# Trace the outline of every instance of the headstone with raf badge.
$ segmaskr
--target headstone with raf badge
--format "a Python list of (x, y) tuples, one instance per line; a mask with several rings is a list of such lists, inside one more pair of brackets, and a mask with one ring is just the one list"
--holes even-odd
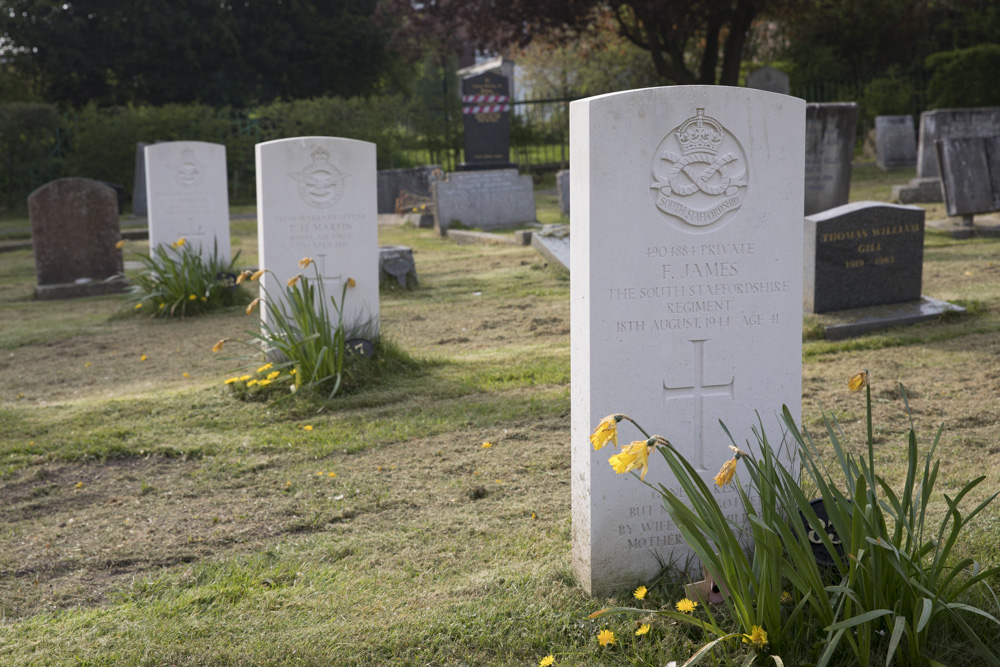
[(226, 149), (225, 145), (196, 141), (159, 142), (145, 146), (146, 202), (148, 219), (150, 248), (173, 244), (181, 238), (192, 247), (200, 249), (200, 255), (207, 260), (216, 249), (221, 262), (228, 263), (231, 256)]
[(112, 188), (95, 180), (83, 178), (63, 178), (44, 184), (29, 195), (28, 203), (37, 278), (36, 297), (40, 299), (75, 298), (123, 291), (127, 285), (124, 279), (114, 280), (115, 276), (123, 276), (123, 256), (117, 245), (121, 238), (119, 225), (117, 196)]
[[(713, 478), (732, 453), (720, 419), (743, 446), (760, 414), (776, 451), (794, 451), (792, 442), (782, 442), (781, 405), (786, 404), (797, 421), (801, 403), (802, 231), (805, 107), (803, 100), (759, 90), (711, 86), (676, 86), (615, 93), (572, 102), (570, 112), (573, 242), (571, 247), (572, 493), (573, 570), (586, 592), (603, 595), (650, 580), (666, 562), (684, 567), (693, 553), (664, 509), (659, 494), (630, 476), (616, 474), (609, 463), (612, 446), (596, 451), (588, 438), (596, 425), (608, 414), (627, 413), (652, 433), (666, 437), (714, 489)], [(716, 490), (716, 499), (734, 526), (744, 527), (748, 518), (736, 489), (731, 485)], [(681, 492), (660, 453), (651, 453), (646, 481)], [(619, 426), (620, 444), (645, 438), (624, 421)]]
[[(372, 337), (378, 334), (379, 300), (379, 256), (377, 236), (376, 147), (372, 143), (350, 139), (327, 137), (299, 137), (256, 144), (258, 231), (260, 265), (267, 270), (260, 279), (267, 298), (283, 302), (287, 281), (299, 274), (321, 282), (325, 291), (332, 324), (336, 325), (337, 314), (328, 301), (331, 296), (340, 301), (345, 286), (352, 278), (356, 286), (347, 287), (344, 308), (344, 323), (349, 337)], [(300, 263), (305, 257), (314, 260), (312, 265), (302, 269)], [(267, 309), (261, 307), (261, 318), (268, 322)]]

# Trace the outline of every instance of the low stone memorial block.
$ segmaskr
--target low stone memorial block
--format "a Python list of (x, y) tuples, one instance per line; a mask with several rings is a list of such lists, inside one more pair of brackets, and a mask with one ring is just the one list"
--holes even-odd
[(430, 197), (430, 185), (436, 178), (435, 174), (440, 172), (440, 168), (437, 164), (414, 168), (379, 170), (377, 174), (378, 214), (404, 213), (409, 211), (397, 211), (397, 200), (402, 192), (423, 197)]
[(153, 143), (145, 147), (146, 185), (150, 248), (172, 244), (182, 237), (194, 248), (200, 248), (201, 255), (207, 259), (217, 247), (219, 259), (228, 264), (231, 256), (226, 148), (220, 144), (192, 141)]
[(120, 239), (117, 196), (112, 188), (95, 180), (83, 178), (63, 178), (44, 184), (29, 195), (28, 204), (37, 277), (36, 296), (40, 299), (71, 298), (124, 291), (126, 284), (124, 280), (108, 280), (124, 274), (122, 251), (115, 246)]
[(488, 72), (462, 80), (462, 105), (464, 136), (464, 161), (459, 169), (503, 169), (513, 166), (510, 160), (510, 114), (511, 106), (509, 80), (497, 72)]
[(558, 200), (561, 215), (568, 217), (570, 214), (570, 174), (569, 170), (562, 170), (556, 173), (556, 177), (558, 192)]
[[(805, 103), (799, 99), (754, 89), (713, 86), (676, 86), (621, 92), (575, 101), (570, 107), (572, 224), (571, 267), (571, 351), (573, 571), (583, 586), (591, 594), (604, 594), (651, 580), (665, 562), (684, 567), (693, 553), (663, 507), (659, 494), (629, 475), (617, 475), (609, 464), (612, 446), (595, 451), (588, 437), (601, 419), (610, 414), (627, 413), (650, 432), (664, 436), (691, 462), (709, 486), (724, 462), (733, 456), (719, 420), (723, 420), (742, 448), (760, 414), (772, 445), (785, 454), (792, 450), (778, 416), (785, 403), (797, 420), (801, 407), (802, 236)], [(716, 490), (717, 501), (735, 527), (746, 527), (746, 512), (733, 485)], [(646, 481), (681, 493), (660, 453), (653, 452)], [(624, 421), (619, 426), (619, 443), (644, 438)]]
[(530, 175), (518, 175), (516, 168), (502, 170), (458, 172), (448, 173), (444, 180), (435, 181), (432, 186), (435, 220), (435, 226), (441, 234), (445, 234), (453, 222), (486, 230), (504, 228), (535, 221), (534, 185)]
[(804, 212), (808, 215), (845, 204), (849, 201), (851, 170), (855, 142), (858, 108), (856, 103), (821, 103), (806, 105), (805, 191)]
[(149, 144), (146, 142), (137, 142), (132, 197), (132, 211), (134, 215), (144, 218), (147, 214), (146, 181), (145, 156), (144, 148)]
[(917, 172), (918, 177), (940, 179), (940, 173), (935, 142), (939, 140), (959, 138), (1000, 136), (1000, 107), (983, 107), (962, 109), (939, 109), (923, 112), (920, 119), (920, 130), (919, 134)]
[(413, 289), (419, 284), (412, 249), (406, 246), (395, 245), (393, 246), (379, 246), (379, 271), (380, 281), (384, 283), (391, 280), (396, 282), (401, 289)]
[[(332, 295), (339, 303), (344, 286), (352, 278), (357, 286), (347, 288), (344, 321), (349, 338), (353, 332), (362, 338), (377, 334), (379, 311), (379, 255), (377, 237), (376, 148), (372, 143), (350, 139), (326, 137), (299, 137), (256, 144), (259, 265), (268, 270), (260, 280), (268, 299), (283, 300), (287, 282), (300, 272), (312, 280), (320, 279), (325, 289), (332, 324), (336, 324), (336, 313), (328, 302)], [(316, 263), (303, 269), (299, 262), (308, 257)], [(267, 308), (261, 308), (262, 318), (267, 323)]]
[(879, 116), (875, 117), (876, 159), (877, 165), (884, 171), (901, 168), (913, 167), (916, 163), (916, 138), (912, 115), (896, 115), (894, 116)]
[(925, 210), (919, 207), (864, 201), (849, 204), (804, 218), (804, 267), (803, 301), (806, 312), (820, 313), (915, 301), (921, 299), (921, 290)]
[(788, 74), (772, 67), (768, 66), (764, 66), (754, 71), (747, 76), (746, 81), (746, 87), (756, 89), (788, 95), (790, 91), (790, 80)]
[(937, 140), (939, 166), (948, 216), (964, 216), (968, 225), (972, 222), (971, 217), (976, 214), (1000, 211), (1000, 136), (984, 138), (978, 137)]

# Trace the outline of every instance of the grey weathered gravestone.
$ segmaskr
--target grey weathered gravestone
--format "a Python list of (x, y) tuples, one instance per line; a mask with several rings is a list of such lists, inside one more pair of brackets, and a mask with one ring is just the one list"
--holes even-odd
[(570, 174), (569, 170), (560, 170), (556, 175), (556, 179), (557, 185), (559, 206), (561, 215), (568, 217), (570, 214)]
[(534, 185), (530, 175), (519, 176), (516, 168), (502, 170), (455, 172), (446, 175), (445, 179), (432, 183), (432, 193), (434, 204), (435, 228), (443, 235), (447, 233), (447, 229), (456, 221), (466, 226), (488, 230), (514, 226), (535, 221)]
[(1000, 136), (986, 138), (976, 137), (953, 139), (939, 139), (936, 144), (948, 216), (963, 216), (965, 226), (971, 226), (974, 214), (1000, 211)]
[[(573, 571), (587, 592), (602, 595), (652, 578), (665, 562), (685, 567), (692, 552), (664, 510), (659, 495), (628, 475), (616, 475), (609, 463), (613, 447), (595, 451), (588, 438), (599, 421), (608, 414), (626, 413), (676, 446), (709, 485), (724, 461), (733, 459), (720, 418), (742, 445), (761, 414), (775, 450), (788, 454), (795, 446), (785, 441), (776, 415), (786, 403), (797, 421), (801, 406), (802, 236), (805, 106), (802, 100), (754, 89), (714, 86), (676, 86), (613, 93), (570, 103), (572, 227), (571, 264), (572, 475)], [(736, 489), (729, 485), (715, 494), (727, 517), (737, 526), (746, 527), (746, 513)], [(646, 481), (679, 492), (679, 486), (658, 453), (652, 453)], [(622, 443), (643, 437), (623, 422), (620, 426)]]
[(749, 74), (746, 79), (746, 87), (756, 89), (788, 95), (790, 91), (790, 83), (789, 76), (782, 71), (769, 66), (764, 66)]
[(36, 296), (40, 299), (79, 297), (123, 291), (126, 285), (124, 280), (107, 280), (123, 274), (122, 252), (116, 246), (120, 238), (117, 197), (113, 189), (97, 181), (83, 178), (63, 178), (44, 184), (29, 195), (28, 201), (37, 276)]
[(1000, 136), (1000, 107), (986, 107), (962, 109), (937, 109), (921, 113), (918, 152), (917, 177), (940, 179), (940, 173), (935, 144), (936, 140), (958, 138)]
[(925, 211), (921, 208), (866, 201), (844, 205), (804, 218), (804, 265), (803, 300), (806, 312), (821, 313), (920, 300), (921, 290)]
[(412, 249), (406, 246), (396, 245), (392, 246), (379, 246), (379, 273), (380, 285), (393, 278), (399, 287), (405, 289), (413, 289), (419, 284)]
[(806, 105), (806, 140), (804, 212), (808, 215), (845, 204), (849, 201), (851, 163), (853, 158), (858, 108), (856, 103), (822, 103)]
[(147, 142), (137, 142), (132, 197), (132, 210), (134, 215), (144, 217), (147, 215), (147, 205), (145, 155), (144, 148), (149, 145)]
[(876, 143), (876, 161), (880, 169), (887, 171), (892, 169), (912, 167), (916, 164), (916, 139), (912, 115), (896, 115), (894, 116), (876, 116), (875, 121)]
[(570, 229), (569, 225), (561, 224), (559, 225), (546, 225), (543, 229), (532, 234), (530, 244), (549, 262), (570, 271)]
[(395, 213), (404, 213), (408, 211), (396, 211), (396, 205), (397, 199), (402, 191), (425, 197), (430, 197), (430, 185), (435, 179), (435, 173), (440, 171), (440, 166), (436, 165), (411, 168), (378, 170), (377, 178), (378, 214)]
[(231, 254), (226, 149), (225, 145), (195, 141), (155, 142), (145, 148), (147, 206), (150, 248), (173, 244), (182, 238), (205, 259), (217, 252), (217, 259), (228, 264)]
[[(378, 334), (379, 304), (376, 181), (376, 148), (374, 144), (351, 139), (327, 137), (297, 137), (256, 144), (258, 242), (261, 267), (268, 270), (260, 279), (267, 298), (284, 302), (287, 282), (298, 273), (321, 282), (327, 298), (340, 300), (345, 288), (344, 323), (349, 336), (373, 337)], [(337, 314), (326, 300), (332, 324), (337, 324)], [(304, 269), (300, 263), (307, 257), (314, 262)], [(261, 308), (262, 321), (268, 322), (267, 309)]]
[(510, 88), (508, 79), (497, 72), (488, 72), (462, 81), (462, 104), (464, 135), (464, 162), (459, 166), (459, 170), (504, 169), (514, 166), (510, 161)]

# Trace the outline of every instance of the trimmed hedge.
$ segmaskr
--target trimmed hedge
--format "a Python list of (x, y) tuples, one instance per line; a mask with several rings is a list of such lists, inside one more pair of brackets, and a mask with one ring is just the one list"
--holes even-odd
[(928, 108), (962, 108), (1000, 106), (1000, 88), (997, 84), (1000, 79), (1000, 44), (984, 44), (970, 48), (937, 53), (926, 58), (926, 67), (933, 72), (928, 85)]

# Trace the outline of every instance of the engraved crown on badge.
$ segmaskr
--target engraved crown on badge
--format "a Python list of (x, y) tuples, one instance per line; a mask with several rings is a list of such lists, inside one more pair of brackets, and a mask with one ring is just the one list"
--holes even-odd
[(722, 125), (716, 119), (704, 115), (704, 108), (697, 108), (695, 116), (684, 122), (678, 129), (676, 133), (683, 155), (687, 155), (694, 152), (706, 151), (715, 154), (719, 148), (725, 135)]

